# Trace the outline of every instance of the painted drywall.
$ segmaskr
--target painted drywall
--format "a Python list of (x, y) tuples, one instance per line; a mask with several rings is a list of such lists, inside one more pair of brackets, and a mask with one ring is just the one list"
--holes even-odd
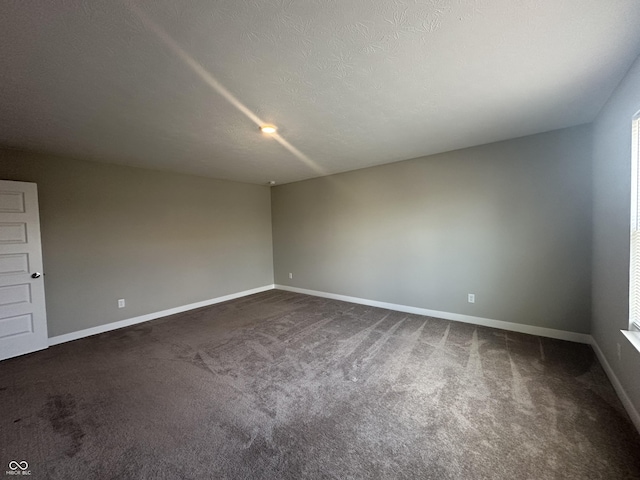
[[(631, 123), (633, 115), (640, 110), (640, 59), (638, 59), (600, 113), (593, 125), (593, 274), (593, 309), (592, 334), (636, 409), (640, 411), (640, 385), (638, 381), (640, 369), (640, 354), (619, 331), (628, 328), (629, 254), (631, 166)], [(617, 354), (617, 344), (621, 347), (621, 358)]]
[[(272, 188), (272, 208), (275, 284), (279, 284), (446, 312), (583, 333), (590, 332), (591, 180), (590, 126), (581, 126), (537, 135), (280, 186)], [(467, 293), (475, 293), (476, 303), (467, 303)]]
[[(113, 322), (201, 301), (273, 283), (270, 206), (270, 195), (268, 187), (127, 167), (95, 163), (20, 152), (13, 150), (0, 150), (0, 179), (37, 182), (39, 195), (49, 337), (56, 336)], [(118, 298), (126, 298), (126, 309), (117, 309)]]

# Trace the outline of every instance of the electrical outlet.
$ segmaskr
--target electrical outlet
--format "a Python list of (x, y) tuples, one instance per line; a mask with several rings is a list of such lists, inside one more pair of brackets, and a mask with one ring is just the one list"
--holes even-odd
[(475, 294), (468, 294), (468, 303), (475, 303)]
[(124, 308), (125, 306), (125, 299), (119, 299), (118, 302), (118, 308)]
[(293, 274), (291, 273), (289, 273), (289, 279), (292, 279), (293, 278)]
[(621, 361), (621, 346), (618, 342), (617, 347), (617, 352), (618, 360)]

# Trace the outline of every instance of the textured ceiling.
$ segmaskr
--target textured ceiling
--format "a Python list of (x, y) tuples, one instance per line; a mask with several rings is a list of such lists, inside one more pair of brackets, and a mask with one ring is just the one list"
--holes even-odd
[[(50, 0), (3, 0), (0, 4), (0, 144), (94, 160), (175, 171), (255, 183), (286, 182), (410, 158), (590, 122), (640, 52), (640, 2), (636, 0), (205, 0), (94, 1)], [(262, 121), (279, 125), (280, 138), (269, 138), (259, 133), (256, 124)]]

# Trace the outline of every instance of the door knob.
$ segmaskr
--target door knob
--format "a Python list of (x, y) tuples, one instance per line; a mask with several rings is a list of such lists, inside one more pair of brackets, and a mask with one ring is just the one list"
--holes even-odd
[(36, 279), (37, 278), (41, 277), (41, 273), (40, 272), (36, 272), (32, 274), (31, 277), (32, 278)]

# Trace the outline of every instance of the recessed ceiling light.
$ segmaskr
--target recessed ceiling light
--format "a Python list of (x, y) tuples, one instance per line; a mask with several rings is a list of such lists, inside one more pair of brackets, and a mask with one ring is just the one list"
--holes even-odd
[(269, 124), (265, 124), (265, 125), (260, 126), (260, 130), (262, 133), (271, 134), (275, 133), (277, 131), (277, 127), (273, 125)]
[(268, 182), (268, 185), (272, 186), (276, 184), (276, 183), (277, 182), (272, 180)]

